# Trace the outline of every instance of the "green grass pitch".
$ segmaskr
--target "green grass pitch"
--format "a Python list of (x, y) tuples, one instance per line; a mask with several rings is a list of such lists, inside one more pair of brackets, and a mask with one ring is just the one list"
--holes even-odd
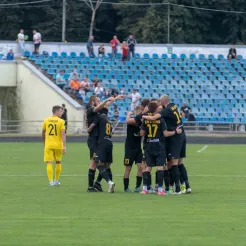
[[(23, 246), (68, 246), (105, 245), (110, 246), (129, 245), (153, 246), (157, 245), (176, 246), (198, 246), (202, 245), (227, 246), (231, 245), (235, 246), (246, 245), (246, 195), (245, 188), (246, 180), (245, 145), (209, 145), (207, 149), (200, 153), (196, 152), (204, 145), (188, 145), (188, 157), (185, 163), (188, 170), (193, 193), (188, 195), (161, 197), (154, 195), (145, 196), (132, 193), (123, 193), (122, 177), (123, 173), (123, 144), (114, 144), (114, 161), (112, 168), (117, 191), (113, 194), (105, 193), (87, 193), (87, 174), (89, 162), (86, 144), (72, 143), (67, 145), (67, 153), (64, 158), (63, 175), (60, 179), (62, 185), (58, 187), (48, 187), (45, 165), (43, 161), (43, 145), (39, 143), (0, 143), (0, 245)], [(129, 186), (134, 189), (136, 169), (134, 166)], [(103, 183), (105, 190), (107, 185)]]

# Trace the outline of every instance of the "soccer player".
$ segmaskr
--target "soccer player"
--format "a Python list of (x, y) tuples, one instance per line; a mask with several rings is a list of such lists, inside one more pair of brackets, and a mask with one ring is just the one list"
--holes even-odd
[[(62, 159), (63, 155), (66, 151), (66, 142), (65, 125), (65, 121), (60, 118), (63, 113), (63, 108), (60, 106), (54, 106), (52, 109), (53, 116), (46, 118), (43, 123), (42, 128), (42, 136), (44, 143), (44, 160), (47, 164), (47, 173), (49, 184), (49, 186), (60, 186), (59, 177), (62, 169), (61, 164)], [(54, 160), (56, 162), (55, 175), (55, 180), (53, 177), (53, 164)]]
[(113, 161), (112, 150), (113, 152), (113, 146), (111, 138), (112, 136), (112, 127), (110, 122), (107, 117), (108, 112), (108, 108), (103, 108), (100, 113), (98, 117), (98, 130), (99, 134), (98, 139), (98, 145), (96, 149), (96, 153), (95, 160), (97, 168), (102, 178), (105, 179), (108, 184), (108, 192), (113, 193), (115, 184), (112, 182), (112, 178), (109, 173), (107, 169), (109, 169)]
[[(160, 112), (153, 116), (143, 116), (144, 119), (149, 120), (156, 120), (163, 117), (167, 125), (167, 129), (171, 131), (176, 129), (179, 126), (182, 130), (182, 134), (178, 135), (174, 135), (166, 140), (167, 145), (167, 149), (168, 159), (171, 166), (171, 175), (174, 181), (176, 190), (176, 194), (191, 193), (191, 189), (189, 184), (187, 172), (182, 160), (186, 157), (186, 135), (183, 128), (182, 118), (179, 113), (178, 108), (175, 104), (170, 102), (170, 99), (168, 95), (165, 95), (160, 98), (161, 105), (165, 108)], [(185, 185), (183, 183), (180, 188), (180, 172), (184, 181)], [(182, 187), (182, 192), (180, 191)]]
[[(165, 122), (163, 118), (152, 121), (148, 120), (144, 120), (142, 125), (140, 135), (142, 136), (146, 136), (145, 152), (146, 164), (145, 172), (143, 174), (143, 184), (144, 182), (142, 194), (149, 194), (148, 188), (149, 180), (151, 174), (152, 167), (157, 167), (158, 195), (166, 195), (165, 191), (163, 191), (164, 170), (164, 166), (166, 166), (166, 153), (165, 140), (164, 136), (167, 137), (173, 136), (182, 132), (182, 130), (178, 128), (173, 131), (168, 131)], [(157, 112), (158, 108), (158, 104), (155, 102), (150, 102), (148, 106), (149, 112), (153, 114), (153, 117)]]
[(90, 192), (103, 191), (101, 185), (97, 183), (94, 188), (94, 183), (96, 168), (96, 164), (94, 159), (96, 155), (96, 150), (98, 143), (98, 129), (97, 124), (94, 124), (92, 128), (89, 127), (94, 123), (94, 122), (98, 116), (100, 111), (101, 110), (102, 110), (107, 103), (108, 102), (114, 98), (110, 98), (106, 100), (101, 103), (99, 98), (95, 96), (91, 96), (89, 100), (89, 104), (88, 105), (86, 115), (87, 113), (87, 120), (88, 128), (91, 130), (88, 130), (89, 135), (88, 137), (87, 144), (90, 151), (90, 164), (88, 174), (88, 187), (87, 191)]
[[(129, 178), (133, 163), (135, 162), (135, 165), (136, 163), (138, 169), (136, 179), (136, 186), (134, 190), (134, 192), (140, 192), (141, 190), (140, 185), (141, 187), (142, 179), (142, 159), (143, 157), (142, 152), (141, 145), (140, 126), (142, 124), (127, 124), (127, 135), (125, 143), (125, 154), (124, 159), (125, 171), (123, 180), (124, 182), (124, 191), (127, 192), (132, 192), (129, 188)], [(136, 115), (140, 115), (142, 113), (141, 106), (137, 106), (136, 109)], [(129, 112), (126, 119), (126, 123), (130, 120), (133, 113), (134, 112)]]

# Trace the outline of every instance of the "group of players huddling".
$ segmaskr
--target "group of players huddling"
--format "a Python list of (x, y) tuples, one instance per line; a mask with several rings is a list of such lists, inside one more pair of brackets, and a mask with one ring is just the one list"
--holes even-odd
[[(171, 103), (168, 95), (164, 95), (159, 100), (153, 99), (151, 101), (147, 99), (142, 100), (141, 105), (136, 107), (136, 112), (129, 112), (126, 119), (127, 127), (127, 137), (125, 143), (125, 153), (124, 162), (125, 168), (124, 179), (124, 192), (131, 192), (129, 188), (129, 177), (134, 161), (137, 166), (136, 186), (133, 192), (140, 192), (143, 194), (156, 193), (159, 195), (174, 194), (191, 193), (187, 172), (182, 160), (186, 157), (186, 138), (181, 117), (177, 107), (174, 103)], [(88, 192), (102, 192), (101, 180), (105, 179), (108, 184), (108, 192), (113, 193), (115, 185), (113, 181), (112, 172), (110, 166), (113, 161), (112, 125), (107, 116), (108, 112), (108, 107), (117, 100), (123, 100), (124, 96), (111, 97), (101, 103), (97, 96), (91, 96), (87, 109), (88, 136), (88, 145), (90, 152), (90, 165), (88, 175)], [(50, 186), (60, 186), (59, 177), (62, 169), (61, 164), (63, 154), (66, 152), (66, 129), (65, 122), (61, 117), (63, 113), (63, 108), (59, 106), (54, 106), (52, 110), (53, 116), (46, 118), (43, 123), (42, 130), (42, 134), (44, 142), (44, 160), (47, 164), (47, 174)], [(152, 189), (151, 172), (153, 167), (156, 167), (156, 184), (154, 189)], [(56, 162), (55, 174), (53, 177), (53, 161)], [(141, 145), (142, 136), (144, 138), (143, 145), (144, 156), (143, 156)], [(96, 170), (98, 168), (99, 174), (94, 183)], [(163, 180), (165, 183), (165, 189), (163, 189)], [(143, 180), (143, 189), (141, 189), (141, 184)]]
[[(191, 190), (188, 179), (187, 171), (184, 165), (183, 161), (186, 156), (186, 138), (181, 117), (177, 106), (173, 103), (171, 103), (168, 95), (164, 95), (159, 100), (153, 99), (151, 101), (147, 99), (142, 100), (141, 105), (136, 107), (136, 112), (129, 112), (126, 119), (127, 127), (127, 135), (125, 143), (125, 152), (124, 163), (125, 167), (124, 180), (124, 192), (132, 192), (129, 188), (129, 177), (134, 161), (137, 166), (136, 186), (133, 192), (141, 192), (141, 194), (157, 193), (159, 195), (174, 194), (191, 193)], [(90, 151), (90, 165), (88, 175), (88, 192), (102, 192), (101, 180), (105, 179), (108, 184), (108, 192), (113, 193), (115, 185), (113, 181), (112, 172), (110, 166), (113, 161), (112, 125), (107, 116), (108, 112), (108, 107), (117, 100), (123, 100), (124, 96), (111, 97), (101, 103), (97, 96), (91, 96), (87, 107), (88, 139), (88, 147)], [(156, 167), (156, 176), (155, 189), (152, 188), (151, 173), (153, 167)], [(100, 172), (95, 182), (96, 169)], [(142, 137), (144, 138), (143, 145), (143, 153), (141, 143)], [(141, 189), (141, 184), (143, 180), (143, 189)], [(165, 189), (162, 188), (165, 181)]]

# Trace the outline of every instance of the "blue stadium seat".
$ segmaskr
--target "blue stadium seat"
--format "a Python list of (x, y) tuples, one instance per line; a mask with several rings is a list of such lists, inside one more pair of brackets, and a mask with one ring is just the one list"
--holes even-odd
[(145, 53), (143, 56), (144, 59), (149, 59), (149, 54)]
[(196, 58), (196, 55), (194, 54), (190, 54), (189, 58), (192, 60)]
[(167, 54), (162, 54), (161, 58), (165, 60), (168, 58)]

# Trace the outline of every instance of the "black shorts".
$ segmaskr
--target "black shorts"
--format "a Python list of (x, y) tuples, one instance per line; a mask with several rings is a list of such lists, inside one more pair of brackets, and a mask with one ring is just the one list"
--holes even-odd
[(96, 150), (98, 143), (98, 138), (94, 136), (89, 136), (87, 142), (88, 147), (90, 152), (90, 159), (91, 159), (95, 158), (96, 154)]
[(180, 135), (175, 135), (171, 137), (166, 138), (167, 154), (168, 159), (176, 159), (185, 158), (186, 156), (186, 144), (187, 142), (185, 133)]
[(36, 43), (38, 44), (34, 44), (35, 50), (39, 49), (39, 48), (41, 44), (42, 43)]
[(135, 148), (129, 147), (126, 143), (125, 148), (124, 165), (127, 166), (132, 166), (135, 161), (135, 164), (142, 163), (143, 156), (141, 146), (140, 148), (134, 149)]
[(166, 166), (166, 155), (165, 150), (156, 152), (154, 151), (153, 151), (146, 149), (145, 154), (146, 161), (146, 165), (149, 167), (162, 166)]
[(112, 141), (108, 140), (102, 141), (104, 142), (99, 143), (96, 149), (96, 153), (95, 160), (96, 162), (107, 163), (111, 164), (113, 161), (113, 146)]

